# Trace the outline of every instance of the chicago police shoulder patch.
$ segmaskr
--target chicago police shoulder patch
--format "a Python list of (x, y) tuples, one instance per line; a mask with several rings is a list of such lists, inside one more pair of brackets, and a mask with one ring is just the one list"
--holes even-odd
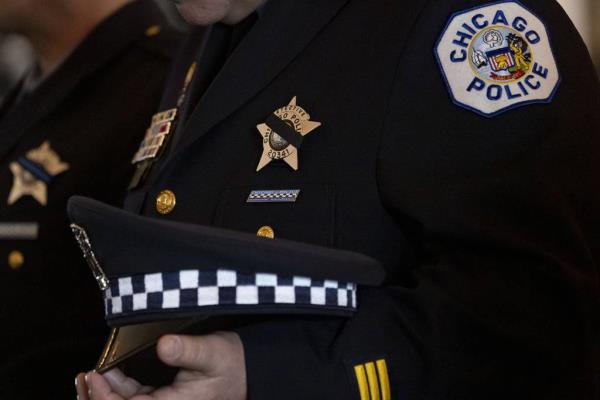
[(512, 0), (488, 4), (452, 15), (435, 49), (436, 56), (453, 101), (458, 105), (487, 117), (491, 117), (516, 107), (534, 103), (548, 103), (552, 100), (560, 82), (559, 71), (551, 48), (550, 39), (545, 25), (539, 18), (518, 2)]

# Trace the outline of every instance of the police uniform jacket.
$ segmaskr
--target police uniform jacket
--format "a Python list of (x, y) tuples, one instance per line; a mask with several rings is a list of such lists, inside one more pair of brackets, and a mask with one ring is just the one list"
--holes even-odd
[[(388, 271), (384, 288), (363, 288), (358, 294), (358, 311), (352, 319), (280, 316), (237, 329), (245, 347), (249, 399), (462, 399), (495, 398), (591, 399), (598, 395), (598, 346), (599, 166), (600, 88), (589, 55), (575, 29), (555, 0), (529, 0), (488, 3), (478, 0), (418, 0), (410, 2), (379, 0), (281, 0), (268, 2), (254, 26), (232, 52), (194, 106), (190, 116), (178, 119), (168, 143), (151, 165), (140, 163), (125, 205), (129, 211), (158, 218), (219, 227), (360, 252), (378, 259)], [(178, 94), (186, 91), (185, 74), (194, 58), (180, 62), (178, 78), (171, 80), (160, 111), (177, 108)], [(306, 116), (296, 106), (310, 114), (309, 120), (322, 123), (301, 138), (287, 110)], [(298, 150), (298, 170), (292, 169), (279, 151), (293, 140)], [(273, 191), (287, 195), (300, 192), (295, 201), (279, 202)], [(198, 66), (195, 79), (202, 80), (204, 70)], [(469, 62), (465, 73), (451, 72)], [(263, 193), (267, 201), (250, 201)], [(530, 97), (548, 89), (546, 97)], [(268, 165), (260, 165), (266, 150)]]
[[(178, 36), (152, 1), (134, 1), (98, 25), (60, 66), (32, 92), (15, 102), (19, 89), (7, 98), (0, 115), (0, 277), (0, 398), (68, 398), (73, 396), (72, 380), (76, 372), (93, 366), (105, 335), (100, 313), (93, 321), (83, 315), (100, 309), (101, 304), (95, 295), (94, 283), (69, 230), (65, 210), (67, 198), (74, 194), (83, 193), (113, 204), (120, 204), (131, 172), (131, 157), (146, 128), (148, 118), (157, 107)], [(36, 385), (30, 385), (33, 371), (37, 371)]]

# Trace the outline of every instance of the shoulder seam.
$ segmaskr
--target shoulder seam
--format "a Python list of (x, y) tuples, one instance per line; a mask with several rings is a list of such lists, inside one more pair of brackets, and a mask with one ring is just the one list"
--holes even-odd
[(377, 154), (379, 154), (383, 140), (383, 137), (388, 118), (391, 112), (391, 101), (394, 94), (395, 84), (399, 75), (405, 50), (410, 37), (412, 37), (413, 33), (425, 10), (434, 0), (426, 0), (414, 18), (413, 22), (405, 37), (404, 41), (398, 54), (394, 69), (394, 72), (390, 87), (386, 96), (385, 110), (380, 129)]

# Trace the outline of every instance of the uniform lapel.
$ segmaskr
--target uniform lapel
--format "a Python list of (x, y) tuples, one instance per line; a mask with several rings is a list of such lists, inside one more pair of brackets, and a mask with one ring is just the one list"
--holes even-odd
[(252, 98), (272, 81), (309, 43), (318, 33), (338, 12), (349, 0), (272, 0), (267, 4), (264, 14), (232, 54), (203, 96), (186, 124), (184, 134), (177, 146), (163, 165), (169, 164), (169, 159), (175, 156)]
[[(77, 48), (54, 73), (50, 76), (32, 93), (25, 98), (0, 120), (0, 161), (6, 156), (25, 133), (29, 129), (52, 112), (85, 80), (121, 53), (132, 43), (144, 35), (144, 31), (152, 24), (158, 24), (164, 22), (164, 18), (158, 8), (148, 0), (128, 4), (93, 30)], [(107, 101), (118, 101), (118, 99), (107, 99)], [(97, 116), (102, 119), (108, 116)]]

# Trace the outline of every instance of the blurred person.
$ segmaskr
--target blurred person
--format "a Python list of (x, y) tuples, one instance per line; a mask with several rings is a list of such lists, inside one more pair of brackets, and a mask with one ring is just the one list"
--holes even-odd
[[(101, 319), (91, 320), (83, 318), (83, 311), (98, 310), (102, 306), (80, 252), (69, 231), (65, 213), (66, 199), (74, 193), (83, 193), (113, 204), (120, 204), (131, 170), (131, 159), (152, 113), (157, 107), (179, 34), (170, 27), (162, 13), (151, 0), (107, 0), (5, 0), (0, 2), (0, 32), (21, 34), (32, 44), (36, 57), (35, 64), (5, 98), (0, 107), (0, 327), (0, 399), (59, 399), (72, 397), (72, 375), (80, 365), (93, 366), (105, 333)], [(49, 374), (47, 381), (38, 373), (41, 369)]]
[(6, 94), (23, 75), (25, 71), (30, 67), (32, 60), (32, 50), (26, 39), (18, 35), (6, 35), (0, 34), (0, 103)]

